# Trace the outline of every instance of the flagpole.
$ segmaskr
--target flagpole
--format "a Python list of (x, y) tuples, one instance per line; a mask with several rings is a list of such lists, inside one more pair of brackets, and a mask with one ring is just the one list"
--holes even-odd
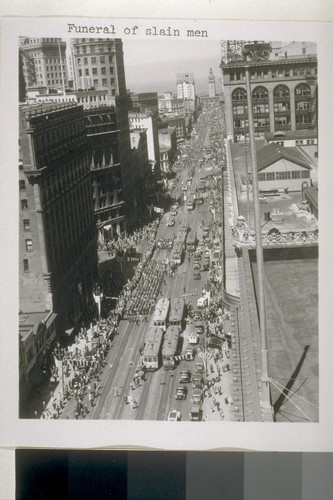
[(257, 165), (257, 160), (254, 129), (251, 86), (250, 79), (249, 66), (245, 66), (248, 113), (251, 161), (253, 196), (256, 242), (256, 259), (258, 274), (259, 317), (261, 345), (261, 356), (262, 372), (261, 376), (262, 384), (262, 392), (261, 399), (263, 409), (271, 409), (270, 391), (268, 369), (267, 329), (265, 297), (264, 280), (264, 266), (261, 225), (258, 178)]

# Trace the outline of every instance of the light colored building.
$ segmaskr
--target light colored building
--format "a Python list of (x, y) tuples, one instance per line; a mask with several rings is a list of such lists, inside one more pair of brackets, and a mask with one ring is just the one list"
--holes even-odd
[(157, 114), (149, 113), (133, 112), (129, 112), (129, 119), (130, 129), (145, 129), (147, 132), (147, 137), (148, 157), (153, 167), (153, 171), (155, 176), (159, 177), (160, 170), (159, 163), (159, 152), (158, 135), (157, 118)]
[(270, 191), (302, 191), (303, 188), (311, 186), (311, 164), (298, 148), (294, 147), (290, 147), (286, 148), (275, 143), (273, 143), (263, 147), (257, 151), (257, 161), (258, 175), (259, 191), (264, 193)]
[(270, 60), (285, 58), (296, 57), (306, 57), (310, 55), (317, 55), (317, 46), (315, 43), (307, 42), (297, 42), (293, 41), (288, 43), (282, 42), (272, 42), (271, 44), (272, 50), (270, 54)]
[(156, 187), (155, 180), (152, 173), (151, 164), (148, 157), (147, 130), (145, 129), (130, 129), (131, 144), (133, 156), (133, 168), (136, 172), (136, 196), (135, 201), (138, 212), (142, 212), (146, 209), (147, 199), (154, 191)]
[(56, 89), (64, 89), (68, 83), (66, 57), (66, 43), (59, 38), (35, 38), (21, 37), (19, 40), (19, 48), (21, 56), (23, 68), (23, 74), (26, 88), (38, 86)]
[(176, 127), (165, 127), (158, 130), (159, 136), (160, 160), (161, 172), (168, 173), (170, 169), (174, 162), (177, 156), (177, 142)]
[(177, 98), (180, 99), (184, 99), (195, 100), (195, 89), (194, 74), (192, 73), (180, 73), (178, 74), (177, 75)]

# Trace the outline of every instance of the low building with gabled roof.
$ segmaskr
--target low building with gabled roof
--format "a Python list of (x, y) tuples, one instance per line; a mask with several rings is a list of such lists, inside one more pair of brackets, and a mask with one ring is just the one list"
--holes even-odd
[(287, 148), (274, 143), (265, 146), (257, 151), (257, 162), (259, 189), (260, 192), (279, 191), (301, 191), (303, 187), (307, 187), (311, 185), (311, 164), (303, 153), (296, 147), (291, 147)]

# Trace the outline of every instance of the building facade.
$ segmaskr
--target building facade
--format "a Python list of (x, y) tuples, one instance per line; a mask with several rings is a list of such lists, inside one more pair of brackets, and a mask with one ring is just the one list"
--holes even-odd
[(177, 136), (175, 127), (165, 127), (158, 130), (159, 135), (160, 160), (161, 168), (161, 172), (165, 173), (169, 172), (171, 168), (177, 157)]
[(84, 111), (86, 132), (89, 149), (90, 168), (93, 188), (93, 198), (94, 208), (100, 242), (112, 239), (114, 236), (123, 234), (126, 230), (125, 215), (125, 202), (123, 190), (122, 175), (118, 137), (119, 132), (115, 107), (98, 107), (96, 108), (88, 109)]
[(133, 112), (135, 111), (129, 113), (129, 121), (131, 129), (145, 129), (147, 132), (147, 137), (148, 155), (149, 159), (155, 179), (160, 180), (159, 148), (158, 135), (158, 122), (157, 124), (158, 114), (156, 113), (148, 112), (144, 113), (140, 112)]
[(147, 204), (147, 200), (154, 191), (156, 184), (152, 171), (148, 153), (148, 149), (147, 130), (142, 128), (131, 129), (130, 133), (133, 158), (133, 167), (136, 173), (136, 206), (138, 215), (146, 210)]
[(89, 152), (83, 111), (82, 107), (70, 104), (54, 105), (24, 106), (20, 107), (20, 143), (21, 159), (19, 175), (20, 210), (19, 252), (20, 260), (20, 311), (25, 312), (38, 312), (48, 310), (57, 314), (57, 328), (60, 333), (77, 324), (92, 300), (92, 289), (97, 277), (97, 236), (93, 204)]
[(82, 38), (73, 39), (71, 43), (76, 85), (77, 89), (85, 89), (92, 88), (95, 90), (107, 90), (109, 98), (107, 105), (114, 105), (115, 109), (118, 134), (118, 143), (119, 161), (121, 168), (122, 186), (126, 213), (130, 218), (135, 210), (134, 204), (135, 182), (133, 174), (128, 115), (129, 101), (126, 85), (122, 39)]
[(194, 74), (192, 73), (181, 73), (177, 74), (177, 98), (180, 99), (185, 99), (194, 100), (195, 98), (195, 89)]
[(263, 136), (268, 132), (272, 133), (280, 131), (298, 131), (312, 128), (316, 130), (317, 122), (317, 59), (315, 55), (281, 58), (270, 60), (232, 61), (228, 63), (220, 63), (223, 74), (226, 122), (228, 135), (235, 141), (240, 140), (248, 135), (248, 118), (246, 82), (245, 78), (246, 68), (249, 68), (250, 75), (255, 133), (258, 137)]
[(19, 49), (22, 60), (23, 74), (26, 88), (38, 86), (56, 89), (63, 89), (67, 86), (68, 82), (66, 58), (66, 43), (59, 38), (33, 38), (21, 37), (19, 43)]
[(259, 191), (264, 193), (271, 191), (285, 191), (290, 192), (301, 191), (306, 187), (311, 186), (311, 164), (297, 147), (283, 147), (275, 143), (273, 143), (263, 147), (257, 151), (257, 157), (258, 179)]

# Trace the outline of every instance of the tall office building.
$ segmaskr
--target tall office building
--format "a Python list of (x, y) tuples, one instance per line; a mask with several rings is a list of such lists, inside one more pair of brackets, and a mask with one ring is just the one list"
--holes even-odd
[(19, 42), (19, 46), (22, 62), (23, 74), (26, 88), (35, 87), (45, 87), (49, 89), (64, 89), (68, 84), (66, 57), (66, 43), (59, 38), (34, 38), (22, 37)]
[(82, 106), (68, 104), (54, 105), (20, 106), (20, 152), (21, 159), (19, 176), (20, 210), (19, 254), (20, 258), (20, 309), (23, 313), (50, 310), (57, 314), (58, 331), (63, 332), (77, 324), (93, 299), (92, 290), (97, 277), (97, 235), (95, 221), (90, 173), (90, 161)]
[(178, 99), (182, 99), (195, 100), (195, 89), (194, 74), (192, 73), (181, 73), (177, 74), (177, 97)]
[[(106, 89), (109, 97), (108, 104), (114, 105), (117, 128), (117, 139), (118, 143), (117, 150), (118, 162), (121, 167), (122, 190), (125, 202), (125, 209), (129, 216), (135, 209), (134, 195), (135, 191), (135, 173), (132, 168), (132, 160), (128, 116), (128, 97), (127, 93), (124, 66), (123, 47), (121, 39), (79, 38), (71, 40), (72, 53), (74, 68), (76, 88), (86, 90), (91, 88), (97, 90)], [(108, 142), (108, 136), (110, 140), (109, 148), (114, 142), (114, 134), (111, 134), (107, 124), (105, 124), (106, 129), (99, 132), (104, 134), (104, 143)]]

